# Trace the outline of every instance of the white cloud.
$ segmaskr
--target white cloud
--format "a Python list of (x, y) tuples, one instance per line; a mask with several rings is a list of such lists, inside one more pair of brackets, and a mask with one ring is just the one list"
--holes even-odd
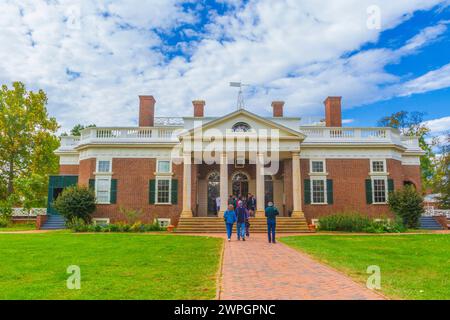
[[(368, 0), (329, 1), (326, 6), (321, 2), (312, 0), (294, 1), (253, 0), (244, 5), (238, 0), (221, 0), (232, 5), (234, 9), (221, 16), (211, 12), (211, 20), (202, 33), (191, 25), (200, 20), (195, 12), (183, 10), (179, 2), (173, 0), (67, 1), (53, 2), (40, 0), (14, 1), (0, 2), (0, 83), (8, 83), (15, 80), (25, 81), (31, 89), (42, 88), (49, 94), (49, 110), (66, 129), (78, 122), (102, 125), (131, 125), (137, 118), (138, 94), (154, 94), (157, 101), (157, 115), (189, 115), (192, 111), (190, 101), (200, 97), (207, 101), (206, 113), (218, 115), (228, 112), (235, 104), (237, 92), (228, 86), (228, 82), (241, 80), (254, 85), (247, 94), (248, 109), (259, 112), (270, 111), (270, 101), (278, 99), (285, 99), (287, 115), (318, 114), (322, 112), (322, 102), (327, 95), (344, 95), (344, 108), (410, 92), (422, 92), (450, 85), (446, 80), (438, 80), (448, 70), (437, 70), (401, 85), (403, 80), (385, 71), (384, 67), (436, 40), (448, 29), (445, 22), (425, 29), (398, 50), (373, 49), (346, 56), (368, 42), (376, 42), (381, 31), (366, 28), (367, 8), (374, 1)], [(406, 20), (417, 10), (427, 10), (444, 1), (433, 0), (387, 1), (377, 1), (381, 9), (383, 29), (391, 28)], [(194, 43), (181, 40), (176, 47), (190, 54), (189, 58), (183, 57), (168, 58), (161, 33), (171, 34), (174, 27), (183, 25), (185, 36), (200, 36)], [(67, 70), (80, 74), (79, 78), (67, 75)]]
[(436, 90), (444, 88), (450, 87), (450, 63), (438, 69), (429, 72), (424, 75), (409, 81), (403, 84), (401, 90), (400, 95), (404, 96)]
[(423, 123), (430, 129), (430, 130), (432, 134), (435, 134), (444, 133), (450, 130), (450, 116), (446, 116), (448, 117), (444, 117), (427, 121)]

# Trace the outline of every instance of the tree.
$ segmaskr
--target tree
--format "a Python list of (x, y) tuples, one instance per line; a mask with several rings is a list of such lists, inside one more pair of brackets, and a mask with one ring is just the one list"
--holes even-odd
[(384, 127), (390, 127), (398, 129), (403, 135), (410, 136), (417, 136), (419, 141), (419, 145), (425, 153), (420, 159), (421, 172), (422, 176), (422, 184), (426, 187), (431, 187), (431, 182), (435, 173), (435, 169), (433, 162), (435, 155), (432, 148), (437, 144), (437, 140), (433, 138), (430, 143), (426, 141), (430, 130), (423, 122), (423, 113), (419, 112), (414, 112), (400, 111), (382, 118), (378, 121), (378, 125)]
[(81, 136), (81, 132), (82, 130), (87, 128), (96, 127), (96, 125), (95, 124), (91, 124), (86, 126), (79, 124), (77, 124), (72, 128), (71, 132), (70, 132), (72, 136)]
[[(47, 96), (41, 89), (37, 92), (27, 91), (24, 84), (20, 82), (14, 82), (10, 90), (6, 85), (2, 85), (0, 93), (0, 184), (5, 186), (0, 192), (0, 199), (6, 199), (14, 193), (17, 179), (33, 179), (33, 174), (43, 176), (57, 172), (58, 164), (58, 158), (54, 155), (54, 151), (59, 145), (59, 141), (55, 134), (58, 128), (57, 120), (48, 116), (46, 107), (47, 101)], [(46, 186), (44, 184), (39, 192), (45, 192)]]
[(393, 192), (389, 194), (388, 204), (391, 209), (397, 216), (401, 218), (405, 227), (410, 228), (419, 228), (419, 219), (424, 211), (423, 206), (423, 199), (421, 195), (417, 192), (413, 186), (407, 185), (401, 189)]
[(81, 219), (88, 224), (91, 220), (91, 214), (95, 211), (96, 205), (96, 201), (94, 192), (86, 187), (82, 186), (75, 185), (66, 188), (53, 203), (55, 209), (69, 221), (74, 221), (74, 219)]
[(440, 145), (440, 150), (435, 162), (436, 162), (436, 174), (434, 180), (433, 190), (439, 194), (439, 199), (441, 206), (445, 209), (450, 209), (450, 133), (448, 133), (446, 139)]

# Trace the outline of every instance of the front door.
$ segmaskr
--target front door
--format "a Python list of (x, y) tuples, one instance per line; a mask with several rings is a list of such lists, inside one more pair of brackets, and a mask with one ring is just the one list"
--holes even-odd
[(238, 173), (233, 176), (232, 187), (232, 194), (237, 197), (247, 197), (249, 189), (249, 185), (248, 178), (245, 174), (241, 173)]

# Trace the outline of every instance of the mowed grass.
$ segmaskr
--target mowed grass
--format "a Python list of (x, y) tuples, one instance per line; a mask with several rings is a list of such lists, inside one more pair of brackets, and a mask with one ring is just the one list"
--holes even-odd
[(0, 234), (1, 232), (20, 231), (24, 231), (35, 230), (36, 228), (36, 227), (35, 223), (25, 223), (21, 224), (13, 224), (7, 227), (0, 227)]
[[(40, 234), (0, 234), (0, 299), (214, 299), (216, 292), (216, 275), (218, 271), (222, 239), (208, 237), (136, 234), (77, 234), (66, 232)], [(81, 273), (81, 290), (68, 290), (66, 284), (68, 276), (67, 268), (72, 265), (80, 266)]]
[(381, 292), (388, 297), (396, 299), (450, 299), (450, 234), (422, 234), (421, 235), (349, 236), (345, 235), (337, 236), (331, 235), (315, 236), (285, 237), (280, 240), (288, 245), (305, 252), (316, 259), (342, 271), (361, 283), (365, 284), (370, 274), (366, 273), (368, 266), (375, 265), (379, 266), (381, 270)]

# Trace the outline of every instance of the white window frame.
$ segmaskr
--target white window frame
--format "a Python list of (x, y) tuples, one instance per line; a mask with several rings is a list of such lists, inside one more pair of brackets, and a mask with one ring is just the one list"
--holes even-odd
[[(386, 159), (370, 159), (370, 174), (377, 175), (381, 175), (388, 174), (387, 169), (387, 163)], [(382, 162), (383, 164), (383, 171), (373, 171), (373, 163), (375, 162)]]
[[(110, 176), (100, 175), (95, 177), (95, 194), (97, 201), (98, 204), (110, 204), (111, 194), (111, 183), (112, 177)], [(98, 186), (99, 180), (108, 180), (108, 201), (98, 201)]]
[[(162, 159), (157, 159), (156, 168), (156, 174), (159, 175), (171, 175), (172, 173), (172, 163), (171, 159), (167, 159), (161, 158)], [(160, 172), (159, 169), (159, 163), (162, 162), (169, 162), (169, 171), (167, 172)]]
[[(309, 166), (309, 175), (319, 175), (319, 176), (323, 175), (327, 175), (326, 160), (324, 159), (310, 159)], [(322, 162), (323, 167), (323, 171), (321, 172), (313, 172), (313, 162)]]
[[(112, 159), (110, 158), (97, 158), (96, 161), (96, 173), (99, 174), (108, 174), (112, 173)], [(109, 171), (101, 172), (99, 171), (99, 167), (100, 161), (108, 161), (109, 163)]]
[(166, 228), (171, 225), (171, 219), (169, 218), (159, 218), (155, 219), (157, 223), (158, 223), (160, 227), (165, 228)]
[[(172, 204), (172, 179), (169, 177), (157, 177), (155, 181), (156, 185), (155, 186), (155, 204), (158, 205), (168, 205)], [(160, 180), (165, 180), (169, 181), (169, 188), (168, 192), (169, 192), (168, 202), (159, 202), (158, 196), (159, 192), (159, 181), (162, 181)]]
[[(327, 193), (327, 181), (326, 177), (314, 177), (310, 179), (310, 198), (311, 196), (310, 203), (313, 205), (326, 205), (328, 204)], [(324, 185), (324, 202), (314, 202), (313, 191), (313, 181), (323, 181)]]
[(103, 222), (107, 225), (111, 224), (110, 223), (110, 218), (93, 218), (92, 220), (94, 225), (97, 225), (98, 222)]
[[(372, 196), (372, 204), (378, 205), (379, 204), (383, 205), (388, 203), (388, 193), (389, 195), (388, 188), (388, 180), (387, 176), (372, 176), (371, 178)], [(376, 180), (384, 180), (385, 186), (385, 201), (383, 202), (375, 202), (375, 185), (374, 181)]]

